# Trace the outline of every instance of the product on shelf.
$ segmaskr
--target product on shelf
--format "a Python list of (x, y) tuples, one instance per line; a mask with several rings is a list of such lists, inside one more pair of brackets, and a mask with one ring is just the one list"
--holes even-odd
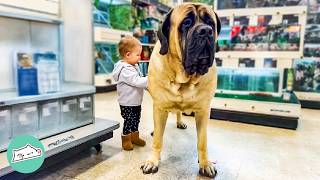
[(37, 73), (37, 69), (33, 66), (32, 61), (32, 60), (29, 54), (25, 53), (17, 53), (17, 80), (18, 94), (19, 96), (32, 95), (36, 95), (40, 94), (38, 92)]
[(221, 26), (229, 26), (230, 24), (230, 18), (228, 17), (220, 17)]
[(34, 56), (34, 60), (36, 64), (38, 72), (38, 85), (39, 93), (41, 94), (52, 93), (60, 91), (60, 79), (59, 62), (55, 53), (48, 52), (46, 53), (36, 53), (32, 56)]
[(247, 16), (235, 16), (234, 19), (234, 25), (239, 26), (248, 26), (249, 24), (249, 17)]
[(218, 40), (219, 45), (222, 51), (226, 50), (243, 51), (298, 51), (300, 42), (300, 26), (296, 25), (291, 25), (287, 26), (283, 25), (271, 25), (267, 26), (233, 26), (230, 31), (230, 27), (222, 27), (221, 34)]
[(320, 57), (320, 44), (305, 44), (304, 47), (304, 56), (307, 57)]
[(265, 58), (264, 61), (264, 68), (276, 68), (277, 66), (277, 60), (273, 58)]
[(118, 55), (117, 49), (117, 45), (113, 44), (96, 44), (95, 46), (96, 50), (95, 63), (95, 73), (98, 74), (108, 74), (112, 72), (114, 67), (114, 64), (120, 59)]
[(219, 58), (215, 58), (216, 65), (217, 67), (221, 67), (223, 62), (223, 60)]
[(143, 77), (146, 77), (148, 73), (148, 69), (149, 63), (147, 62), (139, 62), (139, 67)]
[(277, 93), (281, 90), (279, 88), (280, 77), (280, 73), (278, 69), (268, 69), (248, 68), (218, 68), (218, 84), (217, 89), (220, 90), (234, 91), (251, 92), (256, 92)]
[(246, 67), (255, 67), (255, 60), (251, 58), (239, 58), (239, 67), (243, 68)]
[(268, 0), (218, 0), (218, 9), (228, 9), (247, 8), (251, 8), (270, 7), (291, 6), (303, 5), (307, 5), (307, 1), (303, 0), (287, 0), (289, 1), (281, 0), (272, 1)]
[(132, 18), (131, 13), (131, 5), (129, 2), (127, 3), (123, 1), (116, 0), (107, 2), (102, 0), (95, 0), (94, 3), (94, 10), (93, 12), (94, 22), (100, 24), (106, 25), (107, 27), (126, 31), (131, 31), (133, 26)]
[(94, 23), (106, 25), (107, 27), (111, 28), (110, 20), (109, 15), (109, 9), (107, 8), (106, 7), (104, 11), (100, 10), (99, 10), (95, 7), (94, 6), (93, 15), (93, 19)]
[(319, 24), (320, 22), (320, 13), (318, 12), (316, 13), (309, 13), (307, 17), (307, 24)]
[(306, 26), (305, 35), (305, 43), (316, 43), (320, 44), (320, 25), (308, 25)]
[(312, 59), (296, 59), (293, 66), (294, 72), (294, 85), (293, 89), (296, 91), (313, 92), (320, 92), (320, 60)]

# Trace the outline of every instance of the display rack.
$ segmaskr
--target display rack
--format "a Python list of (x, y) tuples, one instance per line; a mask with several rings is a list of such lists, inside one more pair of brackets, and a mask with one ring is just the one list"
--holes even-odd
[[(122, 36), (128, 35), (132, 35), (132, 32), (119, 30), (107, 28), (103, 26), (95, 24), (94, 29), (94, 40), (95, 44), (101, 44), (109, 46), (112, 45), (116, 47), (120, 40)], [(97, 93), (110, 91), (115, 90), (116, 86), (116, 84), (113, 79), (110, 71), (106, 73), (99, 73), (95, 75), (95, 84)]]
[[(300, 26), (299, 44), (299, 48), (293, 51), (265, 50), (261, 49), (251, 50), (235, 50), (223, 49), (216, 54), (216, 63), (218, 67), (218, 77), (223, 69), (230, 69), (230, 73), (236, 72), (241, 66), (244, 72), (249, 72), (257, 68), (267, 72), (269, 68), (274, 69), (279, 75), (272, 87), (276, 89), (275, 91), (270, 91), (257, 88), (254, 90), (248, 90), (252, 88), (239, 90), (229, 89), (217, 89), (214, 99), (211, 106), (211, 118), (256, 124), (292, 129), (296, 129), (298, 125), (298, 121), (301, 114), (301, 106), (295, 94), (288, 92), (283, 93), (283, 89), (282, 84), (286, 84), (286, 79), (284, 79), (284, 69), (292, 68), (292, 59), (302, 57), (303, 53), (303, 47), (307, 8), (306, 6), (274, 7), (256, 8), (236, 9), (218, 10), (217, 1), (215, 1), (215, 11), (221, 19), (226, 19), (227, 23), (222, 26), (233, 26), (236, 18), (245, 17), (248, 21), (246, 26), (258, 26), (258, 16), (269, 16), (272, 20), (271, 24), (282, 24), (283, 15), (293, 15), (298, 16), (296, 25)], [(275, 67), (266, 67), (266, 59), (276, 59), (276, 63)], [(231, 83), (236, 83), (234, 77)], [(253, 63), (248, 61), (253, 59)], [(241, 78), (240, 75), (236, 78)], [(253, 82), (259, 82), (255, 80)], [(258, 83), (264, 83), (262, 81)]]
[[(59, 155), (72, 148), (83, 149), (85, 144), (88, 147), (95, 146), (97, 150), (101, 150), (99, 143), (107, 139), (112, 138), (114, 129), (119, 128), (119, 123), (114, 121), (102, 119), (96, 119), (94, 116), (94, 98), (95, 88), (93, 84), (93, 55), (92, 51), (93, 43), (92, 20), (91, 13), (92, 9), (91, 2), (85, 1), (79, 3), (78, 0), (51, 1), (41, 0), (36, 2), (32, 0), (22, 2), (14, 1), (0, 1), (0, 30), (1, 34), (6, 35), (6, 41), (0, 41), (0, 51), (2, 55), (2, 65), (0, 68), (0, 72), (5, 78), (0, 78), (0, 121), (1, 125), (0, 132), (0, 178), (13, 172), (6, 159), (7, 155), (6, 149), (10, 141), (18, 135), (31, 135), (39, 138), (44, 145), (47, 156), (46, 163), (49, 163), (51, 157)], [(18, 87), (13, 64), (16, 53), (21, 51), (30, 53), (48, 51), (52, 51), (58, 54), (60, 81), (60, 90), (56, 92), (40, 94), (41, 95), (17, 96)], [(77, 9), (73, 8), (75, 3), (77, 3)]]
[(307, 108), (320, 109), (320, 87), (319, 83), (320, 75), (318, 72), (320, 71), (320, 41), (319, 37), (320, 29), (320, 18), (319, 7), (320, 3), (316, 1), (308, 1), (308, 11), (306, 29), (305, 33), (304, 52), (304, 57), (300, 59), (295, 59), (296, 62), (293, 67), (295, 71), (295, 85), (294, 90), (298, 97), (300, 101), (303, 108)]
[[(131, 6), (131, 0), (124, 0), (102, 1), (99, 0), (94, 2), (97, 3), (101, 3), (101, 9), (98, 9), (96, 4), (94, 6), (94, 35), (95, 49), (98, 53), (103, 54), (104, 57), (100, 57), (96, 53), (96, 67), (101, 68), (101, 70), (96, 70), (95, 77), (95, 84), (97, 93), (108, 92), (116, 89), (116, 84), (113, 79), (111, 73), (113, 69), (114, 64), (120, 59), (117, 54), (117, 45), (122, 37), (126, 35), (132, 35), (129, 23), (127, 28), (123, 29), (118, 25), (123, 24), (121, 17), (117, 17), (125, 14), (116, 14), (116, 12), (111, 12), (111, 6), (116, 8), (116, 6)], [(131, 9), (130, 12), (126, 18), (131, 18)], [(115, 27), (112, 26), (113, 23)], [(100, 18), (100, 16), (104, 16)], [(114, 22), (111, 21), (114, 20)]]

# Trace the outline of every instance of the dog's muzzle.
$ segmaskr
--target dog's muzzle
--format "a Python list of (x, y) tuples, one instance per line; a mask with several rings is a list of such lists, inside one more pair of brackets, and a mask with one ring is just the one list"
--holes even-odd
[(195, 26), (190, 29), (187, 35), (185, 42), (183, 65), (185, 70), (189, 75), (198, 74), (203, 75), (208, 72), (208, 69), (213, 65), (215, 50), (215, 46), (214, 31), (211, 26), (205, 24), (201, 24)]

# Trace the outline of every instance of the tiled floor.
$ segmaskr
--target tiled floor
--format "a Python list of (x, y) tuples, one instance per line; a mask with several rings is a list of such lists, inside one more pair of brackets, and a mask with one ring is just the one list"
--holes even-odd
[[(303, 109), (303, 113), (299, 123), (299, 127), (296, 131), (283, 129), (260, 126), (231, 122), (211, 120), (208, 127), (208, 149), (210, 159), (217, 162), (218, 175), (215, 179), (226, 180), (258, 180), (262, 179), (275, 180), (313, 180), (320, 179), (320, 111), (307, 109)], [(116, 179), (133, 179), (137, 180), (144, 179), (208, 179), (199, 177), (198, 173), (195, 124), (192, 117), (182, 117), (188, 126), (188, 130), (175, 129), (175, 116), (170, 114), (164, 138), (164, 145), (159, 172), (153, 175), (144, 175), (139, 168), (147, 157), (151, 151), (152, 138), (149, 133), (153, 130), (152, 111), (152, 102), (150, 97), (147, 93), (144, 98), (141, 123), (140, 128), (141, 134), (147, 141), (147, 146), (142, 148), (136, 147), (132, 152), (126, 152), (121, 149), (121, 129), (116, 130), (113, 138), (107, 141), (103, 142), (103, 152), (97, 155), (93, 149), (85, 151), (78, 155), (45, 171), (39, 173), (31, 179), (81, 179), (86, 180), (99, 179), (103, 180)], [(106, 118), (122, 122), (115, 92), (96, 95), (96, 117)]]

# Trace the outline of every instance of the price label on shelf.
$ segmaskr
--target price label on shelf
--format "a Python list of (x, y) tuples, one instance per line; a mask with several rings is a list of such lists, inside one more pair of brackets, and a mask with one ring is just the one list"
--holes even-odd
[(7, 110), (0, 110), (0, 116), (3, 117), (7, 116), (9, 113), (9, 111)]
[(25, 113), (21, 113), (19, 116), (19, 122), (23, 125), (27, 124), (28, 122), (28, 121), (27, 117)]
[(45, 116), (50, 116), (51, 114), (49, 108), (44, 108), (42, 112), (42, 115)]
[(62, 110), (64, 112), (69, 112), (70, 110), (69, 105), (63, 105)]
[(80, 102), (80, 107), (81, 109), (85, 108), (84, 102)]

